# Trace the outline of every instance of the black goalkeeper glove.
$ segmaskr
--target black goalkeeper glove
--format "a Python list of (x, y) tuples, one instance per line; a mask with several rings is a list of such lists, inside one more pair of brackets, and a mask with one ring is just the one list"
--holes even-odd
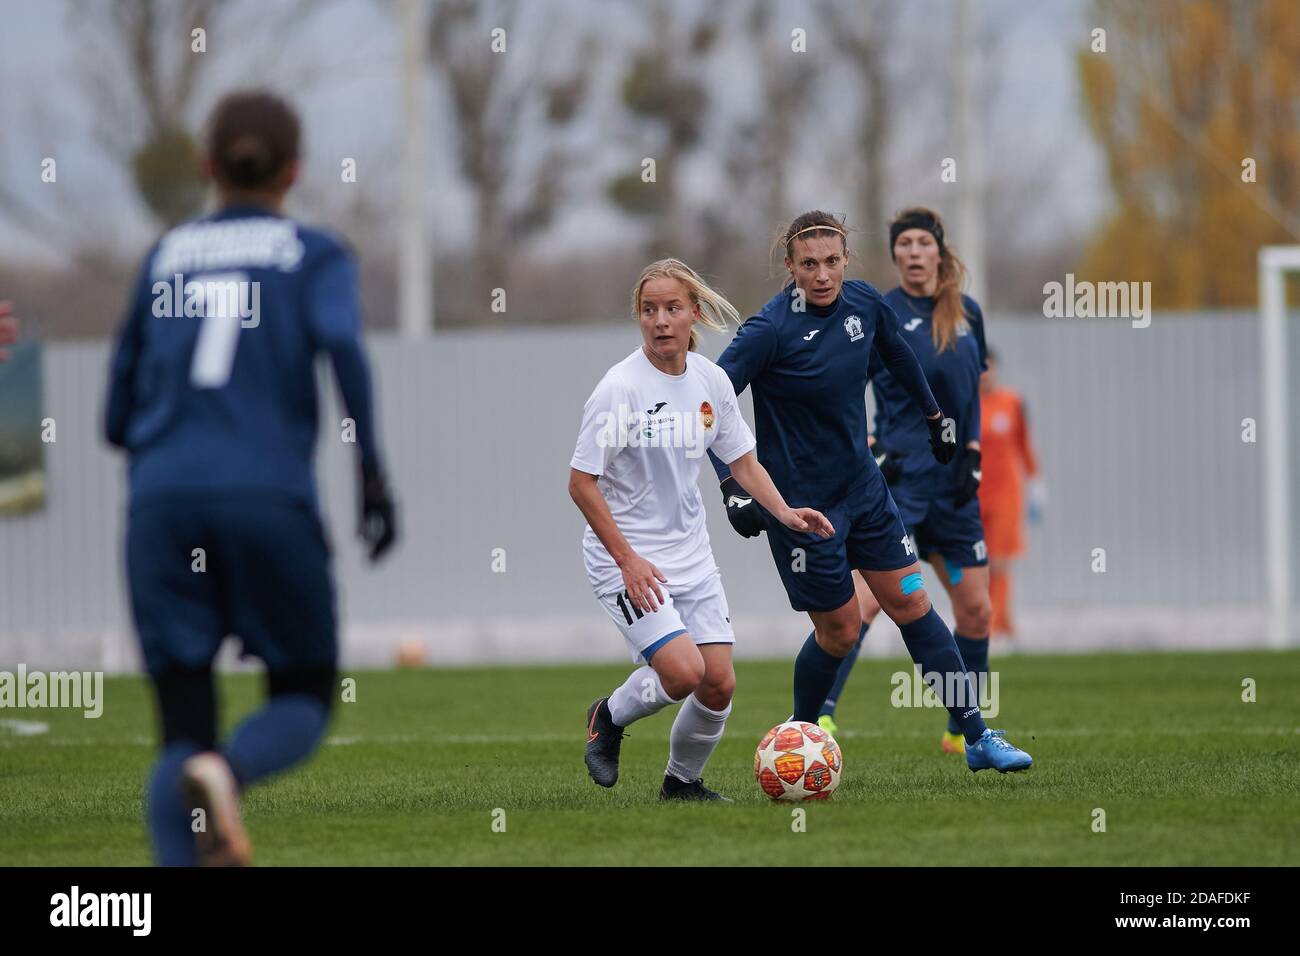
[(742, 489), (733, 476), (729, 476), (720, 484), (728, 518), (734, 530), (741, 535), (748, 538), (757, 536), (765, 530), (764, 513), (760, 505)]
[(956, 421), (946, 417), (940, 412), (938, 417), (926, 420), (930, 435), (930, 445), (935, 458), (941, 464), (947, 464), (952, 461), (957, 451), (956, 428)]
[(958, 491), (954, 503), (957, 508), (964, 506), (977, 495), (982, 478), (981, 451), (968, 448), (963, 452), (958, 479)]
[(903, 476), (903, 465), (902, 460), (905, 455), (884, 448), (878, 441), (870, 450), (881, 473), (887, 484), (893, 485)]
[(376, 467), (363, 465), (361, 471), (361, 492), (359, 534), (368, 546), (370, 561), (376, 561), (395, 543), (397, 532), (395, 504), (382, 471)]

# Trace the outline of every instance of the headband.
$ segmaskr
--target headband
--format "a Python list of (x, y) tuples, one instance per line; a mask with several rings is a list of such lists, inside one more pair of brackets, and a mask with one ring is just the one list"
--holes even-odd
[(828, 224), (820, 224), (804, 228), (786, 238), (785, 243), (788, 249), (790, 243), (796, 238), (805, 233), (825, 230), (837, 233), (846, 240), (847, 236), (843, 230), (836, 226)]
[(944, 232), (941, 222), (931, 214), (918, 211), (911, 211), (896, 219), (890, 226), (889, 245), (889, 250), (892, 257), (894, 246), (900, 234), (911, 229), (921, 229), (930, 233), (935, 239), (941, 255), (944, 253)]

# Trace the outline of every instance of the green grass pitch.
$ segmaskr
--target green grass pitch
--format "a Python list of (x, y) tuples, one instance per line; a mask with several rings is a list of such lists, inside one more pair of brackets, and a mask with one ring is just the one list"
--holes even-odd
[[(752, 779), (753, 751), (761, 734), (789, 714), (791, 662), (741, 662), (734, 713), (705, 781), (737, 799), (736, 805), (662, 805), (657, 798), (673, 710), (633, 726), (625, 743), (622, 778), (611, 792), (591, 784), (582, 765), (585, 707), (628, 673), (616, 666), (355, 671), (356, 702), (339, 704), (325, 745), (308, 765), (249, 792), (243, 806), (259, 864), (894, 865), (1297, 865), (1300, 859), (1300, 654), (1251, 652), (997, 658), (1002, 712), (992, 723), (1033, 754), (1037, 764), (1022, 774), (969, 773), (961, 759), (940, 754), (941, 710), (891, 707), (890, 675), (911, 665), (903, 660), (861, 660), (838, 713), (846, 773), (833, 800), (807, 805), (805, 832), (794, 832), (793, 805), (769, 802)], [(3, 711), (0, 717), (48, 723), (48, 732), (21, 737), (0, 726), (0, 861), (8, 865), (141, 865), (151, 861), (142, 822), (142, 783), (154, 753), (152, 703), (142, 678), (107, 679), (103, 717), (93, 721), (71, 711)], [(222, 679), (223, 725), (230, 726), (259, 700), (261, 677), (241, 673)], [(1242, 702), (1243, 678), (1255, 679), (1257, 702)], [(1094, 832), (1095, 809), (1105, 811), (1105, 832)]]

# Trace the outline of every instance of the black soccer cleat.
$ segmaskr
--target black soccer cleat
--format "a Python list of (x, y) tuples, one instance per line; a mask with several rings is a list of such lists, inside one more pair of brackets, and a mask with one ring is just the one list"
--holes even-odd
[(587, 713), (588, 737), (585, 753), (585, 762), (590, 775), (594, 782), (603, 787), (612, 788), (618, 780), (621, 743), (624, 729), (613, 722), (608, 705), (608, 698), (602, 698), (592, 704)]
[(735, 802), (732, 799), (704, 786), (701, 779), (688, 782), (684, 782), (670, 774), (666, 774), (660, 793), (660, 800), (678, 800), (707, 802), (711, 801), (726, 802)]

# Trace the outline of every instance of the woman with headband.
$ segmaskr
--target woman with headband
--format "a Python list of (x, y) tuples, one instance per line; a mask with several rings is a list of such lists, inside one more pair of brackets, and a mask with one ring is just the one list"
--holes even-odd
[(863, 630), (852, 572), (858, 570), (883, 610), (899, 625), (905, 644), (963, 734), (968, 767), (1004, 772), (1028, 768), (1033, 760), (985, 724), (955, 640), (930, 603), (909, 534), (868, 446), (864, 392), (873, 358), (886, 368), (911, 401), (904, 414), (912, 427), (923, 428), (930, 451), (942, 467), (956, 458), (961, 424), (945, 418), (906, 339), (898, 317), (876, 290), (863, 281), (843, 279), (849, 253), (844, 225), (826, 212), (814, 211), (798, 216), (783, 235), (789, 283), (742, 327), (718, 361), (739, 393), (752, 384), (759, 459), (788, 503), (815, 508), (828, 518), (836, 531), (828, 540), (789, 530), (761, 510), (721, 462), (714, 458), (732, 526), (747, 537), (767, 530), (771, 552), (793, 608), (808, 613), (814, 627), (795, 660), (793, 720), (816, 722), (845, 657), (855, 648)]
[[(958, 454), (948, 465), (936, 464), (926, 452), (927, 433), (917, 420), (905, 385), (877, 360), (868, 368), (877, 410), (871, 449), (921, 557), (929, 562), (950, 597), (955, 617), (955, 641), (968, 671), (987, 683), (990, 616), (988, 557), (977, 494), (982, 474), (980, 443), (980, 373), (987, 367), (983, 315), (977, 302), (960, 292), (967, 270), (946, 242), (942, 220), (934, 211), (916, 206), (897, 215), (890, 226), (890, 249), (901, 283), (883, 298), (899, 317), (903, 336), (918, 360), (938, 401), (956, 414)], [(857, 655), (857, 647), (845, 659), (818, 721), (834, 733), (834, 708)], [(950, 716), (940, 745), (944, 753), (963, 753), (962, 727)], [(865, 630), (881, 609), (869, 588), (860, 585), (857, 590)]]

